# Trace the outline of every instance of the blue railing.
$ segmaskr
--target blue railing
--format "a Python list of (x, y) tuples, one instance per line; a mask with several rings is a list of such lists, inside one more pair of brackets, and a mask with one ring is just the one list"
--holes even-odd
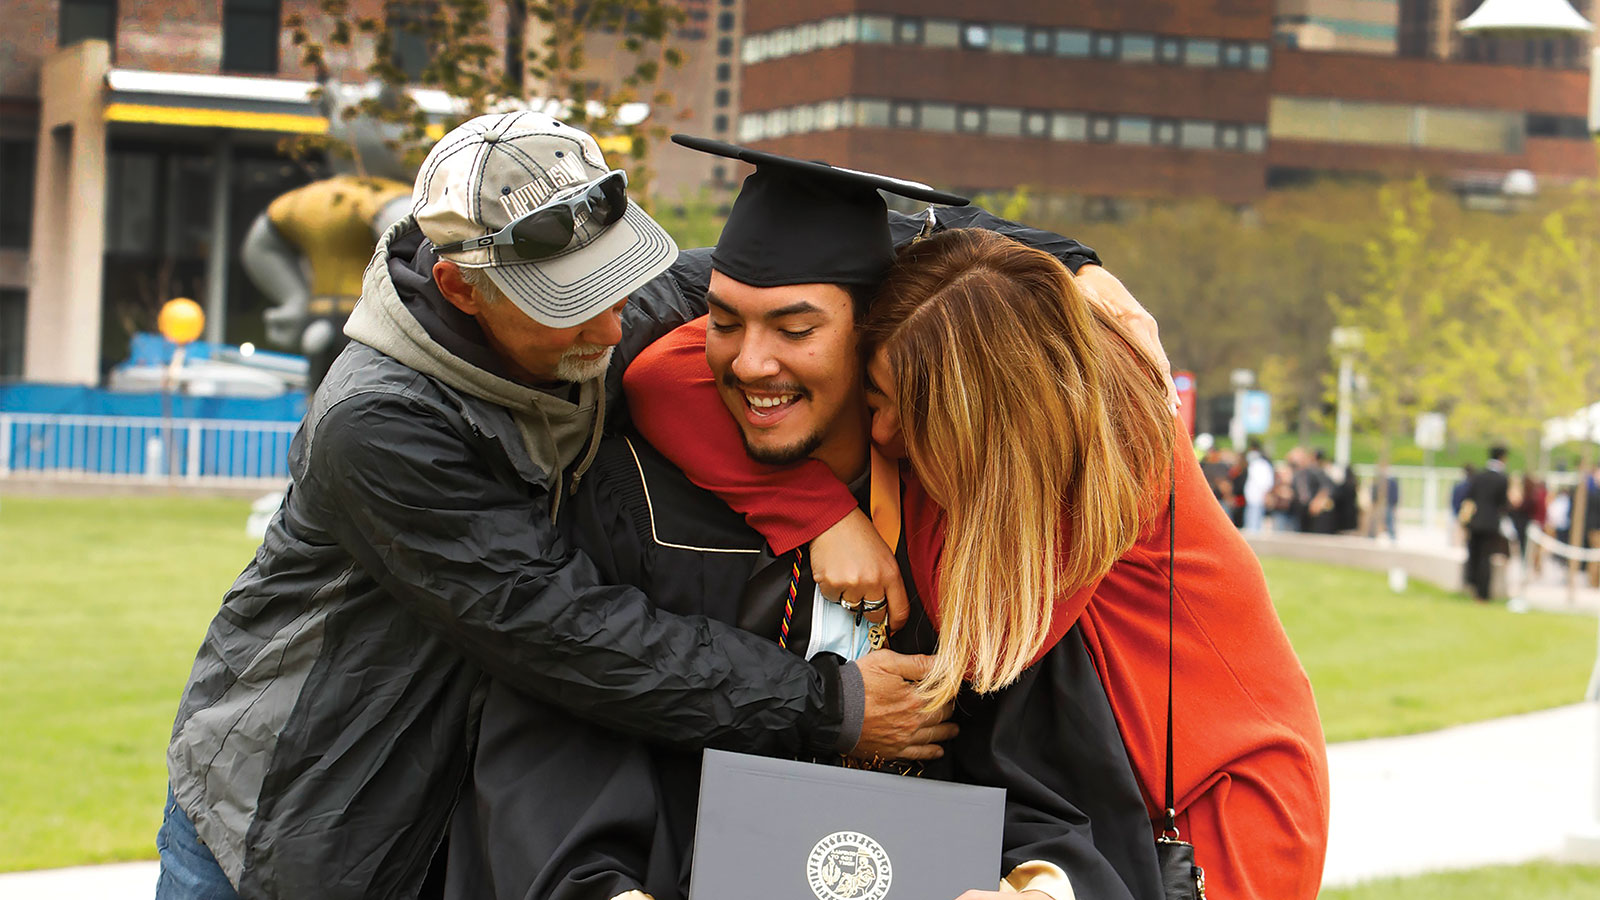
[(209, 484), (253, 485), (280, 484), (288, 479), (288, 448), (298, 423), (138, 416), (107, 416), (0, 413), (0, 477), (32, 477), (82, 481), (170, 481), (194, 485)]

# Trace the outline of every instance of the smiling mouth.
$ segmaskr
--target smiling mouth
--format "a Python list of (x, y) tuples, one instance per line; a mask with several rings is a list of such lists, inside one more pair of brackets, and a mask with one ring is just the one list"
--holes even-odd
[(774, 395), (760, 395), (747, 392), (742, 392), (748, 410), (757, 418), (765, 418), (775, 416), (791, 407), (801, 399), (801, 395), (797, 393), (789, 393)]

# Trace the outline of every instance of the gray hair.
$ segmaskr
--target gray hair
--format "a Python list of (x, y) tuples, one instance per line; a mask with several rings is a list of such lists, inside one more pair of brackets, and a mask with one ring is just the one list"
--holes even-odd
[(471, 268), (457, 264), (457, 268), (464, 283), (473, 288), (480, 298), (487, 304), (494, 304), (506, 299), (504, 294), (492, 281), (484, 268)]

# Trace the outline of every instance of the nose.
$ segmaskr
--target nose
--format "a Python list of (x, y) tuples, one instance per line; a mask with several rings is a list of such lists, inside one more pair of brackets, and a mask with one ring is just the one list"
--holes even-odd
[(756, 382), (777, 376), (781, 368), (777, 359), (772, 353), (769, 343), (757, 328), (746, 328), (740, 342), (739, 348), (730, 368), (735, 377), (746, 383)]

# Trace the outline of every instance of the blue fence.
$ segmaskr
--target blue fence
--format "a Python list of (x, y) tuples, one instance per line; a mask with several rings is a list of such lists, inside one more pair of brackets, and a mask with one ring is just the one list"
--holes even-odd
[(189, 484), (251, 485), (280, 483), (288, 479), (288, 448), (298, 423), (139, 416), (95, 416), (0, 412), (0, 478), (21, 476), (90, 481), (176, 481)]

